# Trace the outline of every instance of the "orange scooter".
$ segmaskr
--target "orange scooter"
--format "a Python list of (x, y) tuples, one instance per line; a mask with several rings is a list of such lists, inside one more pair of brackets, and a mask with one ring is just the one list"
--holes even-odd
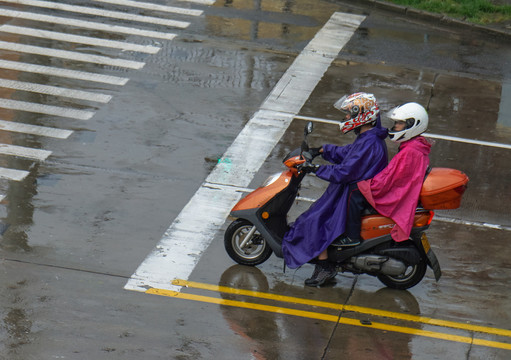
[[(392, 220), (373, 211), (363, 216), (361, 232), (362, 241), (360, 245), (350, 248), (328, 247), (329, 259), (334, 260), (340, 272), (346, 271), (356, 274), (367, 274), (375, 276), (388, 287), (398, 289), (408, 289), (419, 283), (424, 277), (427, 267), (431, 267), (438, 282), (441, 276), (441, 269), (435, 254), (431, 248), (425, 232), (429, 227), (434, 216), (434, 209), (455, 209), (459, 206), (469, 178), (459, 170), (445, 168), (431, 168), (424, 181), (409, 240), (402, 242), (395, 242), (389, 233), (395, 224)], [(302, 181), (306, 173), (300, 170), (301, 164), (312, 161), (306, 136), (314, 129), (310, 121), (304, 129), (304, 139), (300, 148), (293, 151), (284, 158), (283, 162), (287, 169), (282, 172), (270, 176), (261, 186), (244, 197), (231, 209), (231, 216), (238, 218), (228, 226), (224, 235), (224, 246), (229, 256), (238, 264), (255, 266), (265, 262), (273, 253), (282, 259), (282, 239), (288, 228), (287, 215), (297, 196)]]

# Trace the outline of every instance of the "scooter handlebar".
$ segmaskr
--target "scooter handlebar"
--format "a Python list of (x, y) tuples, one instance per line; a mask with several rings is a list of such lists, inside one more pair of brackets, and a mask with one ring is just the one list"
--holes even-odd
[(304, 158), (306, 161), (306, 163), (311, 163), (314, 158), (310, 152), (308, 151), (303, 151), (301, 154)]

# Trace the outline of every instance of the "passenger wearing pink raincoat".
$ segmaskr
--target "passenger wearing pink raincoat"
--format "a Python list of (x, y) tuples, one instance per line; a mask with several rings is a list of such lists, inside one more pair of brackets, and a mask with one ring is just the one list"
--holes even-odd
[(397, 242), (408, 240), (413, 225), (415, 210), (419, 202), (420, 193), (427, 169), (429, 165), (429, 155), (432, 144), (421, 135), (427, 128), (429, 120), (426, 110), (420, 105), (416, 103), (408, 103), (395, 108), (391, 115), (394, 125), (389, 132), (389, 139), (400, 144), (398, 152), (384, 169), (372, 178), (358, 182), (357, 186), (351, 187), (348, 202), (348, 216), (345, 237), (336, 241), (334, 245), (343, 247), (356, 245), (360, 242), (361, 218), (363, 210), (371, 206), (380, 214), (390, 218), (396, 223), (391, 232), (392, 238)]
[(384, 170), (371, 179), (365, 180), (358, 183), (358, 188), (372, 207), (382, 215), (391, 218), (396, 224), (390, 233), (395, 242), (408, 240), (413, 225), (414, 217), (426, 171), (429, 165), (429, 156), (431, 143), (422, 136), (418, 136), (400, 144), (399, 151), (392, 159)]

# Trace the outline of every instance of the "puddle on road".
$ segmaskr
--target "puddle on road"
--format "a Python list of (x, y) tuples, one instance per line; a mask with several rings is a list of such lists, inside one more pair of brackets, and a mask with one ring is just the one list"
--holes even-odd
[(340, 6), (323, 1), (311, 3), (305, 0), (281, 1), (224, 0), (226, 1), (217, 1), (209, 11), (206, 17), (206, 29), (211, 35), (232, 38), (240, 40), (260, 41), (269, 47), (282, 45), (294, 47), (300, 46), (309, 41), (329, 18), (333, 12), (338, 11)]
[[(366, 343), (367, 333), (358, 327), (342, 325), (337, 326), (333, 322), (282, 315), (270, 312), (250, 312), (245, 309), (221, 305), (220, 310), (226, 322), (233, 332), (247, 341), (252, 353), (271, 359), (290, 358), (318, 358), (325, 349), (333, 354), (348, 353), (354, 358), (360, 358), (356, 354), (364, 353), (369, 348), (373, 349), (372, 357), (377, 357), (391, 349), (396, 359), (409, 352), (408, 345), (411, 341), (412, 336), (395, 333), (389, 338), (375, 332), (370, 345)], [(267, 275), (256, 267), (233, 265), (222, 273), (218, 285), (238, 289), (243, 289), (275, 295), (275, 301), (270, 302), (272, 306), (310, 311), (319, 314), (327, 314), (337, 317), (341, 311), (319, 306), (309, 306), (299, 305), (279, 299), (279, 295), (299, 298), (307, 302), (322, 301), (340, 306), (346, 302), (352, 305), (372, 299), (378, 300), (371, 302), (372, 308), (406, 314), (417, 315), (421, 313), (419, 303), (409, 291), (399, 291), (383, 288), (374, 292), (361, 290), (358, 285), (353, 297), (350, 297), (350, 280), (339, 277), (339, 281), (346, 282), (346, 286), (326, 286), (319, 289), (288, 283), (289, 277), (276, 274)], [(371, 325), (372, 321), (379, 321), (374, 316), (355, 313), (351, 311), (343, 311), (343, 317), (360, 319), (360, 325)], [(238, 301), (243, 298), (239, 295), (220, 292), (221, 299)], [(265, 304), (269, 302), (255, 297), (250, 297), (243, 301)], [(289, 348), (289, 339), (293, 339), (293, 349)], [(332, 337), (336, 339), (327, 345), (326, 340)], [(379, 345), (374, 350), (374, 342), (376, 338)]]

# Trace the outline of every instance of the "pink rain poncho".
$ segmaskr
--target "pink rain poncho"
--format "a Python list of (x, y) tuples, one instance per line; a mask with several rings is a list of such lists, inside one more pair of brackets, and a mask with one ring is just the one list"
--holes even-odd
[(396, 223), (391, 232), (392, 238), (397, 242), (408, 240), (413, 223), (415, 211), (419, 201), (419, 197), (426, 171), (429, 165), (429, 155), (432, 144), (422, 136), (418, 136), (400, 144), (398, 152), (389, 163), (387, 167), (371, 179), (358, 182), (358, 188), (370, 204), (382, 215), (390, 218)]

